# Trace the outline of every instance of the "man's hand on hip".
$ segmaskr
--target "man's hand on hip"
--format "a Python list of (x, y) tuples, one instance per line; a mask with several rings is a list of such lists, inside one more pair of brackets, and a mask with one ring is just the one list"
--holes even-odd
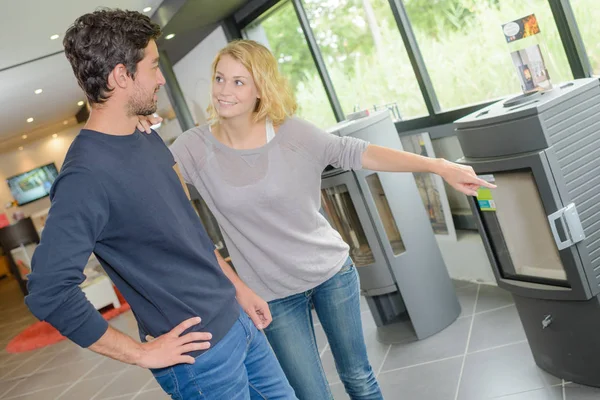
[(211, 334), (207, 332), (192, 332), (185, 335), (181, 336), (185, 331), (191, 327), (200, 323), (200, 318), (198, 317), (186, 320), (169, 332), (155, 339), (148, 336), (149, 341), (140, 345), (140, 351), (135, 364), (144, 368), (162, 368), (184, 363), (192, 364), (196, 361), (193, 357), (186, 354), (191, 352), (208, 349), (210, 345)]

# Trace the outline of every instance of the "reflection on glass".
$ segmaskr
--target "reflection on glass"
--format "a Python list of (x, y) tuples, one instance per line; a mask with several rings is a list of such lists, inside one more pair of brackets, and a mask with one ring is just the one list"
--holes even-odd
[(360, 267), (373, 264), (375, 260), (351, 198), (346, 185), (340, 185), (335, 187), (324, 189), (322, 191), (322, 203), (323, 209), (328, 216), (333, 227), (339, 232), (343, 239), (350, 247), (350, 254), (356, 266)]
[(499, 261), (499, 265), (504, 277), (508, 278), (535, 282), (554, 281), (565, 281), (567, 277), (554, 239), (549, 224), (533, 175), (531, 171), (514, 172), (493, 174), (498, 188), (490, 191), (496, 210), (492, 211), (480, 211), (483, 220)]
[[(413, 174), (416, 183), (427, 213), (435, 234), (448, 234), (448, 227), (446, 223), (444, 212), (442, 207), (441, 198), (432, 174), (428, 173), (417, 172)], [(427, 152), (423, 138), (423, 134), (414, 135), (401, 137), (401, 141), (403, 149), (409, 152), (427, 157), (431, 156)]]
[[(432, 146), (437, 157), (443, 158), (447, 160), (456, 160), (464, 156), (457, 137), (454, 136), (432, 140)], [(452, 216), (471, 216), (472, 214), (469, 202), (467, 196), (454, 189), (444, 181), (447, 196)], [(473, 229), (477, 229), (475, 226)]]
[[(508, 46), (501, 28), (502, 24), (534, 13), (540, 25), (541, 33), (549, 51), (547, 63), (550, 77), (554, 83), (563, 82), (572, 79), (572, 74), (556, 24), (548, 0), (504, 0), (500, 1), (468, 0), (438, 1), (416, 0), (404, 0), (406, 10), (442, 109), (450, 109), (500, 98), (510, 94), (521, 92), (519, 77), (515, 71)], [(587, 0), (595, 5), (589, 9), (597, 8), (596, 0)], [(591, 28), (597, 31), (595, 19)], [(597, 32), (592, 37), (597, 38)]]
[(375, 202), (378, 212), (380, 218), (393, 251), (394, 255), (400, 255), (406, 251), (403, 241), (392, 213), (380, 180), (378, 174), (375, 173), (370, 175), (366, 178), (371, 194)]

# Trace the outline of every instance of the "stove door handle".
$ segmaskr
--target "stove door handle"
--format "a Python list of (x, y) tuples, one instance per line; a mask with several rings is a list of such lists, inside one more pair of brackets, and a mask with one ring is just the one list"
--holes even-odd
[[(548, 216), (548, 219), (558, 250), (562, 250), (572, 246), (584, 240), (585, 238), (585, 234), (576, 207), (574, 203), (572, 203)], [(560, 238), (556, 225), (559, 220), (562, 221), (567, 237), (564, 241)]]

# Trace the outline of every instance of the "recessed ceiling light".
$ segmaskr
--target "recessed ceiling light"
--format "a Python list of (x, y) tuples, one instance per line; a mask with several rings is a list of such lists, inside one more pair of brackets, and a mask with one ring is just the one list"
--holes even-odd
[(56, 133), (52, 135), (52, 138), (57, 138), (58, 137), (58, 133), (57, 135)]
[(80, 101), (76, 104), (79, 106), (83, 106), (84, 105), (84, 101)]
[(23, 150), (23, 147), (21, 146), (17, 149), (21, 151)]
[(152, 9), (152, 7), (146, 7), (143, 9), (144, 10), (142, 11), (146, 13), (151, 11)]
[(67, 120), (63, 121), (64, 126), (65, 125), (68, 125), (69, 121)]
[(23, 136), (22, 134), (22, 139), (27, 139), (28, 136), (25, 134)]
[(34, 121), (34, 119), (30, 117), (30, 118), (27, 119), (27, 122), (30, 123)]
[(43, 89), (38, 89), (33, 92), (36, 94), (41, 94), (43, 91)]
[(59, 35), (57, 34), (55, 34), (50, 37), (51, 40), (55, 40), (59, 38)]
[(175, 37), (175, 34), (171, 33), (171, 34), (166, 35), (165, 39), (168, 40), (173, 39), (171, 38)]

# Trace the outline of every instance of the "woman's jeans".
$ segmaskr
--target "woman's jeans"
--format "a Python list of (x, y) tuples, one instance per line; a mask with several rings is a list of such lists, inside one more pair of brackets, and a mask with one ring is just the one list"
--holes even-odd
[(368, 359), (362, 328), (358, 272), (349, 258), (346, 263), (336, 275), (322, 284), (306, 292), (269, 302), (273, 321), (264, 331), (297, 397), (301, 400), (324, 400), (333, 399), (322, 365), (315, 337), (311, 309), (312, 302), (325, 332), (333, 355), (338, 373), (345, 387), (346, 391), (353, 400), (375, 400), (384, 399)]

